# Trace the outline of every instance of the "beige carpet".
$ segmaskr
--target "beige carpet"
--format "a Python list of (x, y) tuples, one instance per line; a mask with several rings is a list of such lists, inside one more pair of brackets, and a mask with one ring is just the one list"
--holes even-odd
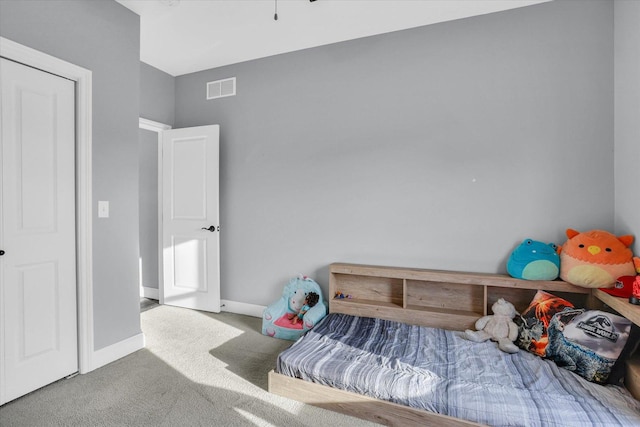
[(0, 407), (0, 423), (2, 427), (25, 426), (317, 426), (357, 426), (374, 425), (367, 422), (286, 399), (267, 392), (267, 373), (274, 367), (277, 354), (292, 342), (266, 337), (261, 334), (261, 319), (228, 313), (212, 314), (166, 306), (159, 306), (141, 313), (142, 327), (146, 341), (146, 348), (90, 373), (60, 381)]

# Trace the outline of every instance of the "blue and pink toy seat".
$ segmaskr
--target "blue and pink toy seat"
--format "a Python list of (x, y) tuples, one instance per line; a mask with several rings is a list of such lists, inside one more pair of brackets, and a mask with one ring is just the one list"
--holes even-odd
[[(327, 304), (323, 297), (320, 286), (313, 280), (307, 277), (301, 276), (290, 280), (284, 288), (281, 298), (267, 307), (263, 313), (262, 333), (268, 336), (295, 341), (307, 331), (317, 324), (327, 313)], [(299, 299), (310, 292), (315, 292), (319, 297), (318, 302), (305, 313), (300, 322), (294, 323), (291, 321), (291, 317), (296, 316), (301, 305)]]

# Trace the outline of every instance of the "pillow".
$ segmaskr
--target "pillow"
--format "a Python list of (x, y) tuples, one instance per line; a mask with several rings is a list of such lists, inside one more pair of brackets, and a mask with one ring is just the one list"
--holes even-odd
[(516, 344), (523, 349), (539, 356), (544, 357), (547, 344), (547, 329), (552, 318), (555, 314), (566, 309), (573, 309), (574, 305), (570, 302), (564, 299), (547, 292), (538, 290), (527, 309), (518, 317), (514, 321), (518, 326), (519, 335)]
[(548, 329), (548, 345), (546, 351), (547, 358), (552, 359), (559, 366), (572, 371), (590, 381), (598, 383), (605, 383), (609, 376), (628, 339), (632, 323), (626, 318), (613, 314), (597, 310), (579, 310), (567, 310), (557, 314), (553, 318)]
[(626, 373), (626, 363), (632, 354), (634, 354), (640, 343), (640, 328), (634, 324), (632, 324), (628, 339), (626, 344), (613, 367), (612, 368), (607, 381), (608, 384), (623, 386)]

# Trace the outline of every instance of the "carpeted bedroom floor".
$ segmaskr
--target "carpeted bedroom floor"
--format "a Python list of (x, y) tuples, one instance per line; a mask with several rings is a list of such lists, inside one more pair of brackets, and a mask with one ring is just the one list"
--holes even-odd
[(0, 407), (0, 425), (4, 427), (23, 426), (330, 426), (363, 426), (374, 424), (293, 401), (267, 392), (267, 373), (274, 367), (277, 354), (293, 343), (261, 335), (261, 319), (229, 313), (212, 314), (150, 303), (141, 314), (142, 329), (145, 335), (146, 348), (87, 374), (59, 381)]

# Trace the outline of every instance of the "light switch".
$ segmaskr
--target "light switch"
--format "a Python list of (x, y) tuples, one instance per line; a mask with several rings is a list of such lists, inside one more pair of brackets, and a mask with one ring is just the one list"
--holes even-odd
[(108, 218), (109, 216), (109, 202), (107, 201), (99, 201), (98, 204), (98, 218)]

